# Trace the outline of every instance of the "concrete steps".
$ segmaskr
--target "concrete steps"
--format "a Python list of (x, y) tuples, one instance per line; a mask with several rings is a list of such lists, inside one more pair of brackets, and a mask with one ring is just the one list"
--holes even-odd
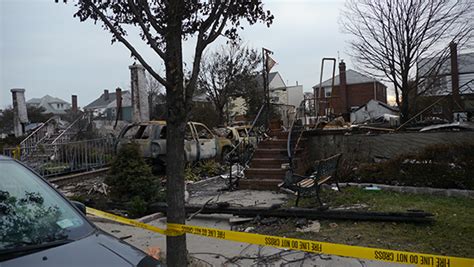
[[(264, 141), (259, 144), (250, 163), (250, 168), (245, 170), (245, 175), (246, 179), (242, 179), (239, 184), (239, 189), (268, 190), (279, 190), (278, 184), (282, 182), (285, 176), (286, 170), (281, 168), (283, 164), (289, 163), (287, 148), (287, 144), (288, 132), (274, 131), (268, 135), (272, 138)], [(307, 152), (304, 148), (304, 143), (306, 142), (306, 138), (302, 138), (299, 143), (299, 147), (296, 151), (294, 162), (296, 166), (295, 171), (302, 174), (304, 173), (304, 160), (306, 157)]]

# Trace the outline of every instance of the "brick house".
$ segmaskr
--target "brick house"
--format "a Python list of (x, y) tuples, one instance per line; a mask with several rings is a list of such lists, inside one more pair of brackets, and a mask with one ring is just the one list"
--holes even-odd
[(382, 103), (387, 103), (386, 86), (374, 78), (365, 75), (351, 69), (347, 70), (345, 64), (342, 60), (339, 64), (339, 75), (335, 76), (334, 83), (334, 87), (332, 87), (332, 78), (325, 81), (320, 84), (313, 86), (314, 94), (316, 97), (316, 104), (321, 115), (330, 115), (343, 116), (347, 122), (350, 118), (351, 111), (364, 105), (371, 100), (376, 100)]

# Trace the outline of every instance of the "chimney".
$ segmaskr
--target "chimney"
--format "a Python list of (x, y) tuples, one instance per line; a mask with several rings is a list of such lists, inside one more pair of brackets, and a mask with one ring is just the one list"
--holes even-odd
[(122, 93), (121, 88), (116, 88), (116, 112), (117, 120), (122, 120)]
[(457, 44), (453, 42), (451, 42), (449, 46), (450, 46), (451, 68), (451, 76), (453, 104), (453, 110), (457, 110), (460, 108), (459, 105), (462, 105), (459, 93), (459, 78), (458, 61), (457, 48)]
[(13, 114), (14, 132), (16, 138), (25, 134), (25, 125), (28, 121), (27, 110), (25, 98), (25, 89), (21, 88), (13, 88), (12, 90), (11, 88), (13, 107)]
[(131, 86), (132, 108), (132, 121), (135, 122), (150, 121), (149, 111), (149, 107), (148, 98), (146, 90), (146, 86), (145, 69), (142, 65), (138, 64), (134, 64), (129, 67), (131, 74)]
[(107, 100), (109, 100), (109, 92), (106, 88), (104, 91), (104, 95), (103, 93), (104, 97), (104, 99)]
[(73, 113), (77, 113), (78, 109), (77, 99), (77, 95), (72, 95), (71, 97), (72, 107), (72, 111)]
[(348, 102), (347, 89), (346, 70), (346, 66), (343, 60), (339, 63), (339, 77), (340, 81), (339, 86), (339, 94), (342, 108), (342, 112), (345, 116), (348, 111)]

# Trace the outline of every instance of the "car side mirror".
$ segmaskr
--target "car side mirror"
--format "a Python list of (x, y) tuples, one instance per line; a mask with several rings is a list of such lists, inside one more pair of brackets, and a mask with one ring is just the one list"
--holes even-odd
[(83, 203), (76, 201), (71, 201), (77, 209), (78, 208), (85, 216), (86, 214), (86, 207)]

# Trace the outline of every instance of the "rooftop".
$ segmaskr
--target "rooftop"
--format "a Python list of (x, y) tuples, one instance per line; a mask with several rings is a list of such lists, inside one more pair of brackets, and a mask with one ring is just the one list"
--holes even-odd
[[(376, 81), (379, 82), (374, 78), (372, 78), (356, 71), (351, 69), (347, 69), (349, 70), (346, 70), (346, 77), (347, 85), (356, 84), (367, 83)], [(331, 86), (332, 82), (332, 78), (330, 78), (321, 83), (321, 87), (328, 87)], [(334, 81), (334, 86), (338, 86), (340, 84), (340, 80), (339, 75), (336, 75)], [(312, 87), (315, 89), (320, 87), (320, 85), (318, 84)]]
[(58, 103), (69, 104), (68, 102), (59, 98), (48, 95), (46, 95), (41, 98), (33, 98), (27, 101), (26, 103), (29, 104), (40, 104), (41, 102), (46, 103)]
[[(115, 101), (116, 99), (116, 94), (115, 92), (112, 92), (108, 93), (108, 99), (105, 99), (104, 94), (103, 92), (100, 96), (100, 97), (95, 100), (84, 107), (84, 109), (88, 109), (105, 108), (111, 103)], [(127, 90), (124, 91), (122, 91), (122, 95), (128, 94), (131, 92)]]

